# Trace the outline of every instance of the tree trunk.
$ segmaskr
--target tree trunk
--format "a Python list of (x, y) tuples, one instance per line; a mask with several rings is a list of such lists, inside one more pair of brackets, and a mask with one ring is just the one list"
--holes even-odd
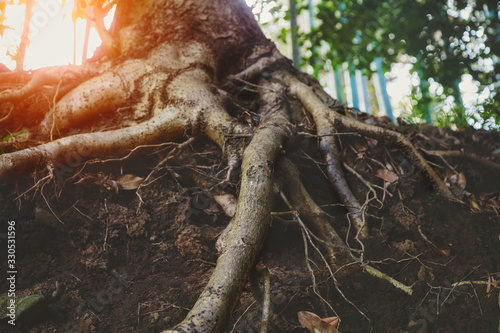
[(35, 4), (35, 0), (27, 0), (25, 4), (26, 5), (25, 14), (21, 39), (20, 45), (18, 47), (18, 51), (16, 57), (16, 71), (22, 71), (24, 67), (24, 62), (26, 53), (26, 49), (29, 43), (29, 29), (31, 21), (32, 15), (32, 11)]

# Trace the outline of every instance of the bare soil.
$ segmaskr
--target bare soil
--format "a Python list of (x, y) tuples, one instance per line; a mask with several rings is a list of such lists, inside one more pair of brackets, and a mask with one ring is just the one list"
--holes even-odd
[[(16, 221), (17, 290), (18, 295), (43, 294), (47, 301), (33, 313), (17, 319), (15, 329), (4, 320), (0, 325), (0, 332), (157, 332), (181, 321), (193, 305), (210, 276), (217, 259), (215, 244), (218, 236), (230, 220), (213, 199), (224, 175), (223, 157), (217, 147), (200, 137), (179, 155), (154, 173), (149, 184), (138, 191), (117, 189), (115, 182), (123, 173), (146, 177), (172, 148), (151, 149), (148, 153), (113, 162), (73, 166), (61, 179), (37, 182), (45, 176), (43, 172), (0, 184), (1, 235), (7, 233), (7, 221)], [(258, 267), (270, 270), (272, 313), (269, 332), (306, 332), (297, 319), (297, 311), (311, 311), (322, 317), (334, 316), (329, 305), (341, 316), (340, 332), (473, 332), (497, 332), (499, 328), (499, 285), (476, 284), (452, 287), (454, 282), (500, 280), (500, 172), (467, 159), (445, 157), (449, 166), (438, 156), (425, 156), (450, 183), (466, 180), (464, 203), (449, 202), (436, 193), (413, 171), (410, 163), (393, 147), (356, 135), (345, 135), (341, 137), (345, 161), (373, 186), (382, 205), (372, 200), (369, 210), (370, 237), (365, 243), (365, 258), (382, 271), (414, 289), (413, 296), (408, 296), (388, 283), (370, 276), (358, 264), (334, 270), (339, 289), (351, 303), (347, 302), (337, 289), (321, 258), (312, 246), (308, 245), (309, 261), (314, 272), (314, 281), (306, 263), (303, 238), (299, 225), (289, 216), (272, 222)], [(453, 132), (426, 126), (403, 126), (404, 133), (419, 147), (426, 149), (463, 149), (489, 159), (493, 150), (500, 147), (500, 133), (469, 130)], [(342, 237), (352, 233), (343, 208), (327, 184), (313, 138), (300, 142), (293, 156), (301, 167), (302, 179), (314, 198), (334, 219), (334, 226)], [(261, 305), (259, 292), (247, 284), (227, 332), (259, 332)], [(360, 202), (364, 202), (367, 188), (356, 176), (348, 173), (348, 180)], [(377, 170), (391, 168), (398, 179), (390, 184), (377, 176)], [(0, 290), (5, 294), (9, 286), (3, 269)], [(280, 199), (275, 199), (275, 211), (287, 211)], [(225, 192), (236, 193), (238, 185), (222, 187)], [(7, 254), (5, 238), (0, 238), (2, 251)], [(1, 255), (1, 267), (7, 267), (6, 256)], [(349, 246), (359, 248), (357, 242), (350, 237)], [(464, 177), (457, 181), (456, 175), (461, 173)]]

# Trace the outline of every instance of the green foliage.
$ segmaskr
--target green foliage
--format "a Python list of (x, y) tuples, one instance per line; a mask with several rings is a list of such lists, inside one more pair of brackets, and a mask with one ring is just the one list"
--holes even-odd
[[(16, 138), (17, 136), (22, 135), (28, 133), (25, 131), (21, 131), (23, 132), (13, 133), (15, 134), (10, 134), (4, 137), (1, 141), (2, 144), (4, 144), (10, 141), (11, 140)], [(5, 152), (1, 147), (0, 150), (0, 155), (5, 153)]]
[(6, 136), (2, 139), (2, 143), (5, 143), (14, 138), (20, 135), (28, 133), (25, 131), (22, 132), (19, 132), (14, 134), (10, 134)]
[[(500, 103), (499, 98), (491, 98), (485, 102), (477, 111), (479, 115), (479, 117), (475, 119), (478, 123), (484, 127), (495, 127), (500, 128)], [(499, 96), (498, 92), (495, 97)]]
[(445, 200), (445, 199), (441, 194), (440, 192), (438, 192), (431, 194), (427, 199), (427, 201), (433, 204), (440, 204), (444, 202)]
[[(384, 69), (389, 70), (392, 63), (397, 62), (401, 54), (410, 55), (414, 61), (413, 70), (424, 83), (431, 78), (442, 86), (444, 97), (453, 97), (457, 105), (461, 102), (458, 84), (463, 74), (470, 74), (474, 80), (480, 83), (480, 92), (488, 88), (492, 93), (500, 86), (495, 82), (500, 81), (500, 65), (498, 57), (500, 53), (500, 2), (489, 0), (367, 0), (342, 1), (338, 0), (325, 0), (318, 3), (316, 16), (317, 20), (316, 28), (302, 39), (310, 41), (309, 58), (305, 59), (310, 65), (322, 67), (328, 59), (334, 67), (345, 62), (351, 64), (358, 69), (370, 70), (370, 63), (380, 56), (384, 61)], [(486, 122), (485, 117), (492, 118), (494, 123), (499, 124), (498, 108), (500, 101), (500, 94), (491, 93), (491, 101), (481, 107), (480, 117)], [(428, 98), (424, 97), (418, 101), (421, 109), (415, 111), (424, 117), (428, 117), (424, 110), (428, 110), (436, 97)], [(457, 125), (467, 125), (463, 108), (455, 107), (457, 113), (453, 118)], [(302, 0), (301, 8), (305, 8), (307, 0)], [(468, 118), (472, 122), (476, 122), (475, 118)], [(315, 58), (323, 61), (313, 61)]]

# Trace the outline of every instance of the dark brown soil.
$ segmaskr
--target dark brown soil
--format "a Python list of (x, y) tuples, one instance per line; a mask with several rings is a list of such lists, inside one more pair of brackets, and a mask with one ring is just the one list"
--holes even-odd
[[(43, 294), (47, 301), (46, 306), (33, 315), (17, 318), (15, 329), (4, 320), (0, 325), (0, 332), (154, 332), (170, 327), (184, 318), (208, 280), (217, 260), (215, 245), (217, 237), (230, 220), (212, 198), (224, 170), (219, 150), (201, 137), (165, 167), (155, 171), (150, 184), (141, 188), (138, 196), (135, 190), (116, 190), (115, 182), (122, 173), (145, 177), (169, 153), (168, 149), (109, 163), (74, 167), (63, 178), (36, 183), (46, 175), (42, 173), (0, 184), (1, 235), (7, 233), (7, 221), (15, 221), (17, 273), (16, 290), (18, 295)], [(317, 292), (324, 301), (314, 292), (312, 276), (306, 264), (302, 234), (298, 224), (273, 221), (258, 267), (266, 267), (270, 270), (273, 315), (269, 332), (306, 332), (297, 319), (297, 311), (311, 311), (322, 317), (334, 316), (330, 306), (341, 316), (340, 332), (472, 332), (499, 332), (499, 290), (494, 285), (478, 284), (453, 287), (453, 282), (500, 280), (500, 172), (463, 158), (445, 158), (456, 173), (438, 157), (426, 156), (445, 179), (453, 183), (458, 173), (463, 173), (468, 194), (462, 198), (463, 204), (449, 202), (436, 193), (413, 171), (410, 163), (393, 147), (358, 136), (341, 136), (346, 162), (373, 185), (382, 204), (372, 201), (369, 208), (370, 238), (365, 243), (365, 258), (380, 270), (414, 289), (414, 295), (408, 296), (388, 283), (370, 276), (357, 264), (334, 271), (339, 288), (352, 305), (340, 295), (320, 256), (309, 246), (309, 261), (314, 271)], [(453, 133), (430, 127), (406, 127), (405, 132), (417, 146), (427, 149), (464, 149), (490, 159), (492, 150), (500, 147), (500, 134), (465, 130)], [(345, 213), (320, 170), (322, 166), (297, 149), (293, 154), (301, 169), (304, 182), (317, 202), (334, 217), (334, 226), (343, 238), (349, 231)], [(227, 332), (259, 332), (261, 305), (259, 293), (247, 285)], [(350, 173), (348, 179), (361, 203), (365, 201), (367, 187)], [(383, 190), (385, 181), (376, 176), (377, 170), (391, 168), (398, 179)], [(309, 150), (308, 156), (317, 159), (312, 140), (300, 147)], [(0, 290), (5, 294), (8, 285), (3, 268)], [(276, 198), (275, 211), (288, 209)], [(5, 236), (0, 238), (2, 251), (7, 254)], [(6, 256), (1, 255), (1, 267), (6, 267)], [(350, 247), (360, 248), (351, 236)], [(423, 235), (438, 248), (434, 249), (424, 240)], [(223, 191), (236, 191), (236, 187), (226, 186)]]

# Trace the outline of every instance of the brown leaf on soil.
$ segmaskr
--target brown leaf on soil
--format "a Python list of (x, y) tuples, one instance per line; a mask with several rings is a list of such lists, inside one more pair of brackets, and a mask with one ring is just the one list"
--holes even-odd
[(470, 202), (471, 207), (472, 211), (478, 213), (482, 211), (482, 210), (479, 204), (473, 199), (471, 199)]
[(450, 255), (451, 251), (449, 244), (448, 244), (439, 236), (435, 236), (433, 242), (439, 251), (445, 255), (448, 256)]
[(355, 162), (352, 157), (348, 156), (344, 157), (344, 162), (348, 164), (350, 167), (354, 167), (355, 163)]
[(500, 209), (500, 198), (496, 197), (498, 198), (491, 198), (488, 203), (489, 203), (489, 205), (493, 208)]
[(324, 318), (322, 320), (326, 322), (331, 325), (335, 326), (335, 329), (338, 325), (339, 320), (339, 316), (334, 316), (330, 317)]
[(398, 175), (391, 171), (387, 169), (378, 169), (376, 172), (376, 176), (390, 183), (392, 183), (398, 180), (399, 179)]
[(454, 185), (463, 190), (465, 189), (466, 185), (466, 179), (464, 174), (462, 173), (457, 173), (459, 174), (454, 174), (448, 178), (450, 184), (453, 185)]
[(298, 316), (299, 322), (305, 327), (312, 333), (337, 333), (337, 326), (339, 321), (339, 317), (330, 317), (322, 319), (317, 315), (311, 312), (305, 311), (298, 311)]
[(127, 174), (120, 176), (116, 182), (120, 187), (121, 189), (126, 190), (132, 190), (137, 189), (144, 178), (131, 174)]
[(364, 145), (356, 143), (355, 145), (354, 145), (357, 151), (361, 153), (361, 152), (365, 152), (368, 151), (369, 148), (368, 145)]
[(378, 140), (371, 138), (366, 138), (367, 140), (368, 145), (371, 149), (375, 148), (378, 144)]

